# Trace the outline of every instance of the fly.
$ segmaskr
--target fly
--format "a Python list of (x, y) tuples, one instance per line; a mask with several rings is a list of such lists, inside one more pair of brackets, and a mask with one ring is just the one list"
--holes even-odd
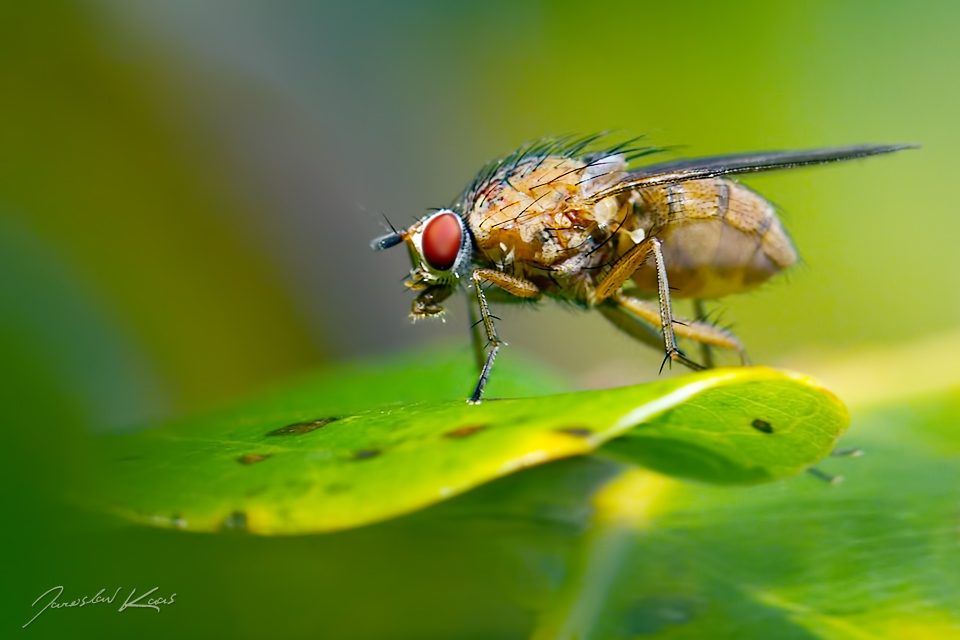
[[(768, 200), (726, 176), (856, 159), (916, 147), (912, 145), (864, 145), (801, 151), (769, 151), (677, 160), (631, 168), (632, 162), (660, 150), (624, 144), (598, 151), (592, 150), (600, 136), (579, 139), (544, 139), (485, 166), (451, 206), (430, 214), (403, 231), (396, 230), (371, 242), (376, 251), (406, 243), (413, 264), (406, 286), (417, 292), (411, 314), (414, 319), (441, 316), (444, 303), (459, 287), (472, 294), (481, 317), (472, 330), (480, 377), (468, 402), (479, 403), (501, 342), (488, 302), (536, 301), (546, 297), (565, 300), (587, 309), (596, 309), (626, 334), (666, 352), (664, 362), (678, 362), (696, 370), (706, 368), (679, 350), (678, 336), (703, 344), (706, 366), (711, 366), (710, 347), (734, 350), (746, 365), (745, 347), (733, 333), (702, 319), (687, 320), (673, 316), (672, 299), (691, 298), (695, 303), (753, 289), (798, 261), (797, 251)], [(484, 356), (478, 327), (486, 334), (488, 353)]]

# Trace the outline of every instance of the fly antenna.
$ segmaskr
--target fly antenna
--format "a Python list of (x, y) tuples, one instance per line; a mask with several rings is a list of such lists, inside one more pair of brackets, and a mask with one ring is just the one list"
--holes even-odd
[[(378, 251), (390, 248), (404, 241), (402, 232), (398, 231), (383, 212), (379, 212), (382, 220), (377, 220), (379, 225), (390, 230), (388, 234), (378, 237), (371, 241), (370, 245), (373, 250)], [(369, 215), (376, 217), (374, 213), (358, 202), (357, 207)]]
[(376, 238), (371, 242), (371, 248), (376, 251), (378, 251), (390, 248), (402, 242), (403, 238), (401, 233), (394, 230), (392, 233)]

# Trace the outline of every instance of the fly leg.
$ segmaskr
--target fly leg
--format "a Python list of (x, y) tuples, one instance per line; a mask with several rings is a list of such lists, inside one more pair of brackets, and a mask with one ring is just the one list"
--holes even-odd
[(474, 404), (479, 404), (482, 393), (488, 379), (501, 342), (497, 334), (482, 287), (483, 280), (474, 272), (472, 278), (474, 282), (474, 290), (476, 295), (481, 317), (481, 321), (485, 330), (490, 350), (481, 368), (476, 388), (467, 403)]
[(595, 291), (595, 303), (600, 303), (620, 290), (623, 285), (644, 262), (653, 250), (654, 237), (648, 237), (635, 245), (615, 262), (611, 270), (598, 285)]
[[(701, 341), (700, 346), (702, 359), (705, 367), (709, 369), (714, 368), (714, 364), (712, 350), (710, 344)], [(706, 318), (706, 311), (703, 299), (697, 298), (693, 300), (695, 318), (700, 322), (704, 322)]]
[(678, 348), (674, 331), (674, 321), (671, 304), (671, 300), (665, 265), (661, 249), (661, 240), (653, 236), (649, 236), (633, 247), (616, 262), (611, 270), (598, 285), (595, 291), (595, 303), (599, 303), (611, 297), (622, 305), (620, 289), (623, 285), (644, 262), (653, 253), (658, 282), (660, 326), (662, 331), (663, 343), (666, 353), (664, 364), (668, 361), (678, 361), (695, 370), (701, 370), (703, 367), (689, 359)]
[(674, 331), (674, 318), (672, 312), (671, 297), (665, 264), (661, 248), (661, 241), (656, 238), (649, 238), (652, 247), (657, 273), (661, 328), (663, 336), (666, 356), (661, 366), (661, 371), (666, 362), (678, 361), (695, 370), (702, 370), (702, 366), (688, 359), (678, 348)]
[(480, 333), (480, 327), (481, 321), (477, 319), (476, 311), (472, 300), (468, 296), (467, 301), (468, 311), (471, 330), (471, 341), (474, 358), (478, 373), (482, 371), (485, 359), (484, 348)]
[[(691, 321), (679, 318), (674, 318), (674, 327), (676, 335), (694, 340), (702, 345), (714, 346), (732, 350), (741, 354), (741, 359), (746, 360), (745, 350), (739, 339), (730, 332), (703, 321)], [(660, 322), (660, 307), (656, 303), (631, 296), (628, 292), (620, 292), (614, 298), (615, 302), (635, 316), (648, 323), (656, 325)]]
[[(745, 352), (739, 340), (732, 334), (705, 322), (677, 320), (673, 315), (669, 285), (660, 240), (652, 235), (648, 237), (633, 247), (614, 264), (612, 269), (599, 284), (595, 293), (597, 304), (611, 298), (617, 306), (623, 307), (645, 321), (661, 327), (663, 345), (666, 352), (665, 361), (678, 361), (695, 370), (700, 370), (705, 368), (687, 358), (677, 347), (676, 335), (690, 338), (704, 344), (724, 347), (737, 351), (745, 362)], [(659, 306), (622, 293), (622, 286), (652, 253), (657, 271)], [(649, 344), (647, 333), (629, 323), (609, 305), (599, 305), (601, 312), (614, 324), (632, 336)]]
[(620, 304), (629, 308), (629, 298), (620, 292), (623, 283), (641, 266), (648, 255), (652, 253), (657, 273), (659, 304), (659, 319), (666, 356), (663, 363), (677, 361), (695, 370), (702, 370), (704, 367), (690, 360), (678, 347), (674, 330), (674, 319), (669, 286), (665, 264), (661, 248), (661, 240), (651, 235), (632, 248), (615, 264), (612, 270), (600, 284), (597, 290), (599, 296), (612, 297)]
[(642, 320), (629, 311), (614, 298), (606, 301), (597, 307), (601, 314), (616, 327), (631, 337), (655, 349), (661, 349), (664, 341), (654, 325)]
[(482, 286), (484, 282), (492, 284), (513, 295), (524, 298), (535, 298), (540, 296), (539, 288), (533, 283), (526, 280), (509, 275), (494, 269), (475, 269), (472, 275), (473, 282), (481, 317), (481, 322), (485, 330), (490, 350), (481, 369), (480, 376), (475, 389), (468, 403), (473, 404), (478, 404), (485, 386), (489, 378), (491, 370), (497, 354), (502, 343), (498, 336)]

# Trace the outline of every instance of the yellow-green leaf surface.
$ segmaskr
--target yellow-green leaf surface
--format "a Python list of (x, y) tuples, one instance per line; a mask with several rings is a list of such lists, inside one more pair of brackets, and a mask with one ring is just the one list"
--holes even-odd
[[(633, 387), (527, 398), (499, 399), (469, 406), (454, 389), (468, 388), (472, 378), (464, 361), (447, 359), (445, 363), (406, 362), (406, 368), (335, 370), (314, 380), (228, 410), (137, 433), (105, 437), (101, 451), (108, 480), (101, 505), (118, 515), (144, 523), (204, 532), (236, 528), (259, 534), (292, 534), (330, 531), (360, 526), (415, 511), (521, 469), (567, 457), (589, 454), (620, 437), (609, 453), (669, 473), (723, 483), (761, 482), (797, 474), (827, 454), (847, 425), (847, 412), (838, 400), (805, 376), (759, 367), (715, 370)], [(505, 380), (538, 380), (531, 372), (511, 372), (498, 370)], [(423, 401), (387, 403), (389, 397), (415, 397), (419, 389)], [(511, 387), (527, 394), (533, 385), (528, 382)], [(438, 400), (444, 393), (457, 399)], [(394, 387), (408, 385), (401, 394)]]
[(849, 439), (866, 450), (864, 457), (824, 461), (824, 469), (846, 476), (844, 483), (832, 486), (811, 479), (738, 489), (679, 482), (648, 471), (628, 470), (595, 493), (592, 524), (557, 596), (544, 606), (535, 638), (565, 639), (668, 640), (767, 638), (806, 640), (944, 640), (960, 638), (960, 547), (958, 543), (958, 479), (960, 475), (960, 394), (955, 390), (855, 412)]

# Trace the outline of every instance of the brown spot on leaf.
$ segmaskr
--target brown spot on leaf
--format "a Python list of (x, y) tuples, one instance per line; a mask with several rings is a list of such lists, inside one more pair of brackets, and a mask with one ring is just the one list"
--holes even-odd
[(372, 449), (368, 449), (364, 450), (359, 450), (354, 453), (353, 460), (363, 460), (373, 458), (378, 456), (382, 453), (380, 450)]
[(310, 480), (298, 479), (294, 478), (284, 483), (288, 490), (302, 492), (310, 490), (313, 486), (313, 484)]
[(225, 518), (223, 524), (224, 529), (233, 530), (245, 530), (247, 526), (247, 521), (246, 514), (241, 511), (235, 511)]
[(772, 434), (774, 430), (771, 424), (764, 420), (758, 418), (752, 421), (751, 426), (760, 431), (767, 434)]
[(332, 483), (326, 487), (326, 493), (334, 495), (344, 493), (350, 489), (349, 485), (341, 483)]
[(486, 425), (469, 425), (467, 426), (460, 427), (444, 434), (444, 437), (455, 439), (464, 438), (475, 434), (487, 428)]
[(277, 429), (268, 433), (267, 436), (278, 436), (301, 435), (314, 431), (340, 419), (337, 417), (330, 417), (312, 421), (292, 424)]
[(245, 454), (235, 459), (240, 463), (245, 465), (249, 465), (257, 463), (270, 458), (273, 454)]
[(559, 429), (555, 431), (577, 437), (588, 437), (594, 434), (590, 429), (583, 427), (568, 427)]

